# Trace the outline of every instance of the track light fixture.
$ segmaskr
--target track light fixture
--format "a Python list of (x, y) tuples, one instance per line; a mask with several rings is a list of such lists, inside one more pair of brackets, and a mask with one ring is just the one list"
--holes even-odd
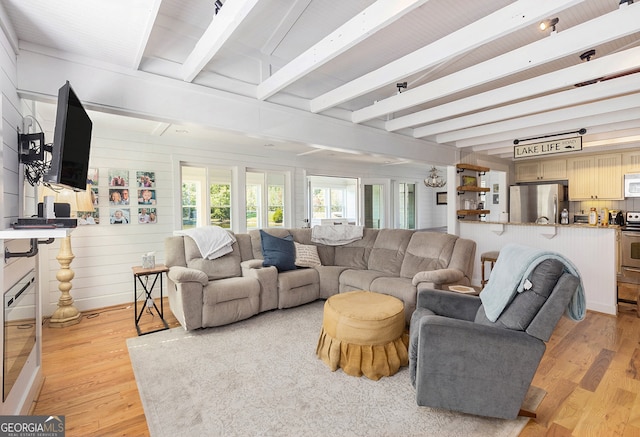
[(214, 15), (217, 15), (222, 7), (223, 5), (221, 1), (219, 0), (215, 0), (214, 3)]
[(407, 82), (405, 81), (406, 82), (397, 83), (396, 86), (398, 89), (398, 93), (401, 93), (402, 91), (402, 89), (407, 89)]
[(619, 5), (625, 4), (630, 5), (634, 3), (634, 0), (620, 0)]
[(555, 18), (551, 19), (547, 19), (543, 21), (539, 24), (539, 30), (544, 31), (550, 28), (551, 28), (552, 32), (556, 32), (556, 26), (559, 22), (559, 18)]
[(580, 55), (580, 59), (583, 61), (590, 61), (592, 57), (594, 57), (596, 54), (596, 50), (594, 49), (592, 49), (585, 52)]

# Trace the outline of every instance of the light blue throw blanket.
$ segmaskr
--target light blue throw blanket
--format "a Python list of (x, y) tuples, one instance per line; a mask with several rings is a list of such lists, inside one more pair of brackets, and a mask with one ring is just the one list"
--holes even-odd
[(515, 244), (508, 244), (502, 248), (486, 287), (481, 291), (480, 296), (487, 318), (493, 322), (497, 320), (501, 313), (514, 297), (516, 293), (524, 291), (525, 284), (535, 267), (541, 262), (547, 259), (555, 259), (561, 261), (565, 267), (565, 271), (579, 278), (580, 282), (567, 307), (566, 314), (570, 319), (578, 321), (584, 319), (586, 312), (586, 305), (583, 284), (579, 273), (574, 265), (563, 256), (557, 253)]

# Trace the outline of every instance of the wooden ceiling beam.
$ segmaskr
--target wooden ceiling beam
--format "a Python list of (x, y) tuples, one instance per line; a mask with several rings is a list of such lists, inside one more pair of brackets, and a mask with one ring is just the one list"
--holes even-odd
[[(554, 118), (550, 118), (546, 123), (540, 120), (522, 127), (515, 125), (508, 127), (509, 131), (497, 132), (488, 132), (484, 135), (459, 140), (454, 143), (457, 148), (463, 148), (486, 144), (495, 144), (505, 141), (513, 141), (513, 139), (575, 130), (585, 127), (589, 133), (596, 127), (614, 123), (632, 122), (640, 120), (640, 107), (634, 107), (633, 102), (627, 101), (625, 105), (610, 105), (611, 111), (598, 111), (580, 112), (580, 109), (571, 108), (567, 110), (571, 115), (568, 119), (557, 118), (558, 114)], [(628, 107), (628, 109), (614, 110), (614, 106)], [(603, 102), (598, 102), (592, 105), (599, 105), (603, 106)], [(635, 99), (639, 98), (636, 94)]]
[(181, 71), (181, 76), (184, 81), (191, 82), (213, 58), (234, 32), (246, 18), (259, 0), (226, 0), (218, 14), (213, 17), (212, 21), (182, 66)]
[[(590, 48), (637, 32), (640, 19), (640, 5), (634, 5), (620, 9), (559, 33), (554, 33), (538, 41), (413, 89), (388, 98), (352, 113), (352, 122), (359, 123), (406, 109), (517, 73)], [(601, 29), (608, 29), (604, 33)]]
[(257, 99), (264, 100), (343, 53), (379, 30), (387, 26), (403, 16), (426, 3), (429, 0), (379, 0), (351, 19), (287, 64), (257, 86)]
[[(552, 109), (555, 97), (549, 96), (549, 100), (530, 99), (525, 103), (500, 107), (493, 110), (478, 112), (485, 108), (504, 104), (508, 102), (524, 99), (573, 86), (578, 83), (611, 76), (635, 69), (640, 65), (640, 47), (637, 47), (569, 67), (516, 83), (414, 113), (388, 121), (385, 126), (389, 132), (425, 123), (432, 123), (413, 129), (414, 137), (418, 138), (469, 127), (529, 113), (537, 112), (543, 109)], [(593, 91), (597, 88), (617, 90), (622, 82), (610, 81), (604, 87), (602, 83), (595, 87), (582, 87), (571, 91), (577, 96), (589, 94), (586, 90)], [(470, 114), (454, 118), (450, 118), (460, 114)], [(630, 83), (631, 89), (635, 91), (634, 83)], [(566, 106), (566, 102), (557, 106)], [(433, 123), (435, 121), (444, 119), (444, 121)], [(574, 103), (579, 103), (578, 96)]]
[(417, 73), (428, 69), (448, 60), (462, 55), (478, 47), (531, 24), (539, 20), (583, 1), (584, 0), (520, 0), (438, 40), (397, 60), (364, 75), (311, 100), (310, 107), (312, 112), (317, 113), (358, 97)]

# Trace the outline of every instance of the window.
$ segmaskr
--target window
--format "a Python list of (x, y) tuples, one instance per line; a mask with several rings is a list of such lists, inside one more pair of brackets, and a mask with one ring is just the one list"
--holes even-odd
[(321, 176), (308, 176), (309, 190), (309, 208), (311, 221), (310, 226), (320, 225), (322, 219), (337, 219), (342, 218), (347, 219), (351, 222), (356, 222), (357, 212), (357, 192), (358, 180), (354, 178), (331, 177)]
[(246, 171), (246, 223), (247, 229), (256, 229), (268, 227), (284, 227), (287, 219), (286, 196), (286, 174), (281, 172)]
[(231, 228), (232, 208), (231, 203), (231, 185), (232, 171), (228, 169), (189, 166), (184, 164), (181, 168), (182, 180), (182, 228), (186, 229), (208, 225), (215, 225), (225, 228)]
[(209, 189), (210, 211), (210, 224), (219, 226), (227, 229), (231, 228), (231, 218), (232, 214), (231, 203), (231, 171), (223, 169), (209, 169)]
[(181, 168), (182, 180), (181, 190), (182, 220), (182, 229), (188, 229), (197, 227), (202, 216), (199, 212), (202, 210), (202, 195), (203, 191), (201, 187), (206, 186), (206, 169), (202, 168), (184, 166)]
[(182, 187), (182, 228), (187, 229), (195, 227), (197, 223), (197, 204), (196, 202), (197, 194), (200, 188), (198, 182), (183, 182)]

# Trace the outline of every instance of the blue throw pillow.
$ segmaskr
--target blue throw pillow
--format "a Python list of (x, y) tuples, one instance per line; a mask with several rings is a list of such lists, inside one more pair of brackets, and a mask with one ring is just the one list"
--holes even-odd
[(293, 238), (291, 235), (281, 238), (273, 236), (262, 230), (260, 230), (263, 259), (264, 257), (263, 265), (264, 267), (275, 266), (278, 271), (296, 270), (295, 260), (296, 254)]

